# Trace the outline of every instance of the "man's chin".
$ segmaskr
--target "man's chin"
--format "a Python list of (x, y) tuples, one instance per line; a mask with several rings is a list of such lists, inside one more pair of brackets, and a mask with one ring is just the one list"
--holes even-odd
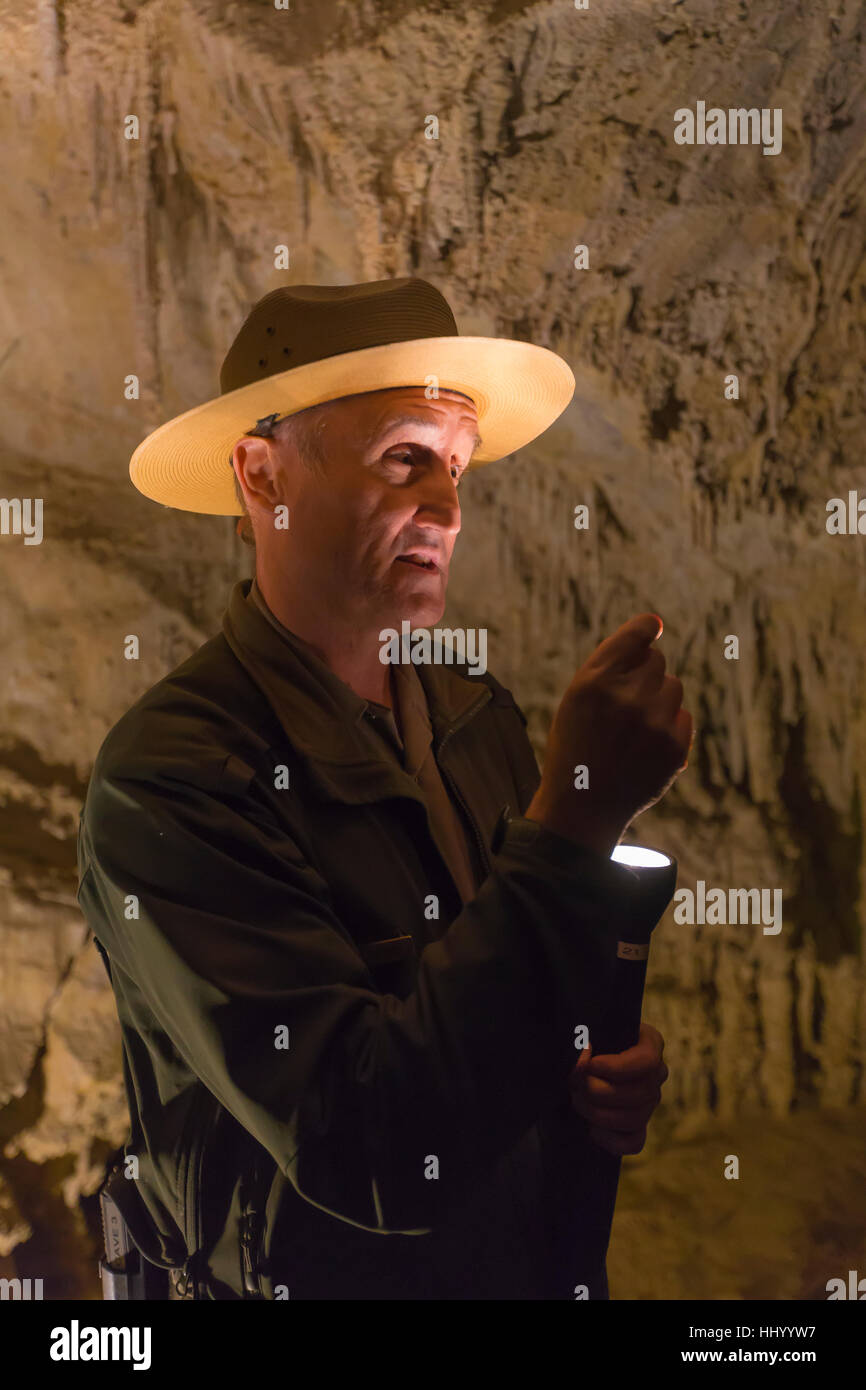
[(435, 626), (443, 616), (446, 606), (444, 593), (438, 597), (421, 595), (407, 596), (401, 600), (398, 608), (390, 606), (387, 614), (382, 617), (382, 627), (390, 627), (401, 633), (403, 621), (408, 621), (411, 629)]

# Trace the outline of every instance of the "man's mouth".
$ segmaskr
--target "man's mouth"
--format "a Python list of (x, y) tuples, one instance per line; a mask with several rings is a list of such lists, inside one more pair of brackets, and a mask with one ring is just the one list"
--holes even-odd
[(418, 554), (411, 553), (409, 554), (396, 557), (401, 561), (432, 572), (438, 572), (439, 566), (432, 560), (424, 557)]

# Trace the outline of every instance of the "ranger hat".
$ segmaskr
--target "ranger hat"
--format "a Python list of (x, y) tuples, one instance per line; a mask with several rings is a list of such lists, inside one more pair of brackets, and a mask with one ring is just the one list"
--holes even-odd
[(470, 398), (475, 404), (482, 441), (471, 461), (473, 468), (514, 453), (548, 428), (568, 406), (575, 389), (575, 377), (565, 360), (547, 348), (511, 339), (459, 335), (453, 313), (440, 291), (421, 278), (407, 277), (340, 286), (286, 285), (267, 294), (253, 306), (222, 363), (219, 396), (168, 421), (149, 434), (134, 451), (129, 466), (131, 481), (144, 495), (164, 505), (207, 514), (241, 515), (231, 462), (234, 446), (245, 434), (269, 432), (276, 420), (318, 404), (359, 393), (410, 386), (452, 390)]

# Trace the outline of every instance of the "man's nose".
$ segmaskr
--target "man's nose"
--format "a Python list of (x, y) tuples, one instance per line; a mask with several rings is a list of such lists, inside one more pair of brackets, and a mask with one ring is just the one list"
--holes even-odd
[(455, 458), (447, 460), (442, 456), (425, 474), (418, 484), (417, 511), (420, 517), (426, 516), (437, 523), (440, 528), (456, 535), (461, 528), (461, 515), (456, 483), (451, 471), (454, 466), (461, 466)]

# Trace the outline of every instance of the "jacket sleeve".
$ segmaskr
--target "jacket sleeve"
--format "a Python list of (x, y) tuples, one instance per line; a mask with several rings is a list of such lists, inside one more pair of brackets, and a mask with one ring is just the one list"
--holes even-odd
[(434, 1229), (559, 1096), (576, 1061), (574, 1028), (598, 1025), (612, 986), (616, 946), (612, 916), (636, 890), (632, 872), (521, 817), (510, 822), (488, 878), (441, 938), (420, 953), (416, 990), (406, 1000), (378, 992), (345, 922), (336, 919), (325, 882), (264, 806), (216, 796), (212, 790), (173, 779), (93, 777), (79, 831), (80, 906), (97, 936), (140, 991), (158, 1026), (194, 1074), (272, 1156), (301, 1197), (340, 1219), (373, 1231), (418, 1232)]

